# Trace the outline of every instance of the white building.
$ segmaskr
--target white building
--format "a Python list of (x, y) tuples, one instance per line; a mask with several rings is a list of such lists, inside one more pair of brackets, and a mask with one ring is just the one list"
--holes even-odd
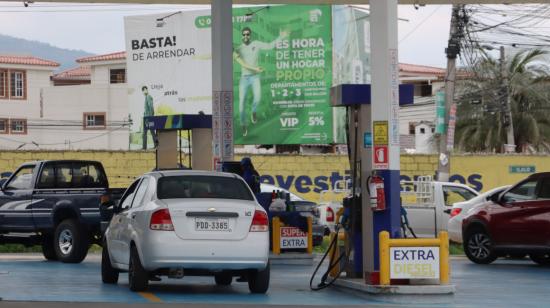
[(58, 123), (60, 127), (53, 127), (44, 131), (38, 139), (40, 148), (53, 149), (103, 149), (118, 150), (128, 149), (129, 139), (128, 120), (128, 93), (126, 81), (125, 56), (124, 52), (82, 58), (77, 60), (81, 67), (62, 72), (51, 77), (54, 85), (43, 90), (44, 111), (43, 115), (44, 123)]
[(0, 55), (0, 149), (31, 148), (35, 148), (38, 141), (40, 141), (39, 136), (43, 134), (43, 128), (36, 125), (44, 115), (43, 89), (50, 87), (50, 77), (59, 65), (58, 63), (29, 56), (16, 56)]

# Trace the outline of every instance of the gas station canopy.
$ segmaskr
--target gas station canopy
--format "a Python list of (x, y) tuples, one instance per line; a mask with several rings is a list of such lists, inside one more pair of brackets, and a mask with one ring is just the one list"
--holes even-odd
[[(549, 0), (513, 0), (509, 1), (505, 0), (398, 0), (398, 4), (415, 4), (419, 5), (448, 4), (506, 4), (537, 3), (547, 3)], [(85, 3), (131, 3), (154, 4), (197, 4), (208, 5), (213, 2), (210, 0), (42, 0), (39, 2), (62, 2)], [(264, 0), (233, 0), (232, 4), (317, 4), (337, 4), (341, 5), (352, 4), (369, 4), (369, 0), (285, 0), (272, 0), (268, 1)]]

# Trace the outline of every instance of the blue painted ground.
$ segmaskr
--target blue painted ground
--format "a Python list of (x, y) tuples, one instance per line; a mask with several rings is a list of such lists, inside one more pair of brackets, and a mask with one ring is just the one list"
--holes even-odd
[(348, 305), (428, 307), (550, 307), (546, 300), (550, 290), (550, 269), (537, 266), (528, 260), (502, 260), (487, 266), (476, 265), (463, 258), (452, 259), (452, 283), (456, 285), (457, 293), (449, 296), (360, 296), (331, 289), (315, 292), (308, 290), (309, 278), (313, 270), (313, 266), (291, 266), (273, 265), (270, 289), (266, 295), (250, 295), (246, 283), (234, 283), (228, 287), (216, 287), (212, 277), (186, 277), (181, 280), (166, 279), (161, 282), (152, 284), (148, 293), (140, 294), (129, 291), (126, 274), (122, 274), (118, 285), (105, 285), (101, 283), (99, 256), (91, 256), (81, 264), (66, 264), (45, 261), (39, 257), (22, 259), (5, 255), (0, 257), (0, 297), (8, 301), (43, 301), (144, 303), (154, 301), (178, 303), (233, 304), (304, 305), (331, 305), (339, 306)]

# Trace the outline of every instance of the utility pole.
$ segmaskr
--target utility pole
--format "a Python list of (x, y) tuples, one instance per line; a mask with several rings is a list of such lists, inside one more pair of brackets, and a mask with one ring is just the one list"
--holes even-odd
[(508, 153), (515, 152), (515, 145), (513, 124), (512, 115), (511, 104), (511, 100), (509, 88), (509, 83), (508, 72), (506, 63), (505, 58), (505, 51), (504, 46), (500, 46), (500, 64), (502, 83), (502, 93), (504, 96), (502, 103), (503, 111), (504, 125), (507, 129), (507, 143), (504, 147), (505, 152)]
[(461, 14), (463, 11), (463, 5), (453, 4), (450, 29), (450, 37), (448, 42), (448, 46), (445, 51), (447, 56), (447, 65), (445, 83), (445, 129), (439, 136), (439, 151), (437, 177), (437, 181), (449, 181), (450, 173), (450, 150), (447, 146), (448, 140), (448, 134), (449, 112), (454, 101), (455, 84), (456, 74), (456, 59), (460, 51), (460, 40), (462, 39), (464, 26)]

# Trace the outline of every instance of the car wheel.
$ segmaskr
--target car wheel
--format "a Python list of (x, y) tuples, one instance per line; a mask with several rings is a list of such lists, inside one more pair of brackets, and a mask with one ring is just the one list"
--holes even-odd
[(58, 260), (65, 263), (80, 263), (85, 259), (89, 246), (89, 238), (85, 227), (81, 225), (74, 219), (66, 219), (57, 226), (54, 236), (54, 244), (55, 250)]
[(102, 282), (108, 284), (115, 284), (118, 282), (119, 276), (119, 270), (114, 268), (111, 263), (107, 245), (108, 244), (104, 243), (102, 251), (101, 270)]
[(148, 285), (148, 273), (143, 267), (140, 260), (139, 255), (135, 246), (131, 246), (130, 256), (128, 277), (130, 290), (140, 292), (138, 291), (143, 291), (147, 289)]
[(262, 270), (256, 270), (250, 273), (249, 272), (248, 281), (249, 289), (251, 293), (258, 293), (262, 294), (266, 293), (269, 287), (270, 275), (270, 265), (268, 261), (267, 267)]
[(463, 245), (466, 256), (473, 262), (479, 264), (488, 264), (493, 262), (497, 257), (497, 256), (492, 249), (492, 242), (490, 237), (487, 232), (480, 228), (476, 228), (467, 232)]
[(530, 256), (531, 260), (540, 265), (547, 266), (549, 266), (550, 264), (550, 254), (547, 254), (542, 253), (538, 254), (530, 254)]
[(58, 260), (55, 249), (54, 244), (54, 237), (50, 234), (44, 234), (42, 238), (42, 244), (41, 242), (43, 256), (44, 256), (46, 260), (54, 261)]
[(223, 286), (227, 286), (231, 284), (233, 279), (232, 275), (225, 273), (215, 274), (215, 281), (217, 285)]

